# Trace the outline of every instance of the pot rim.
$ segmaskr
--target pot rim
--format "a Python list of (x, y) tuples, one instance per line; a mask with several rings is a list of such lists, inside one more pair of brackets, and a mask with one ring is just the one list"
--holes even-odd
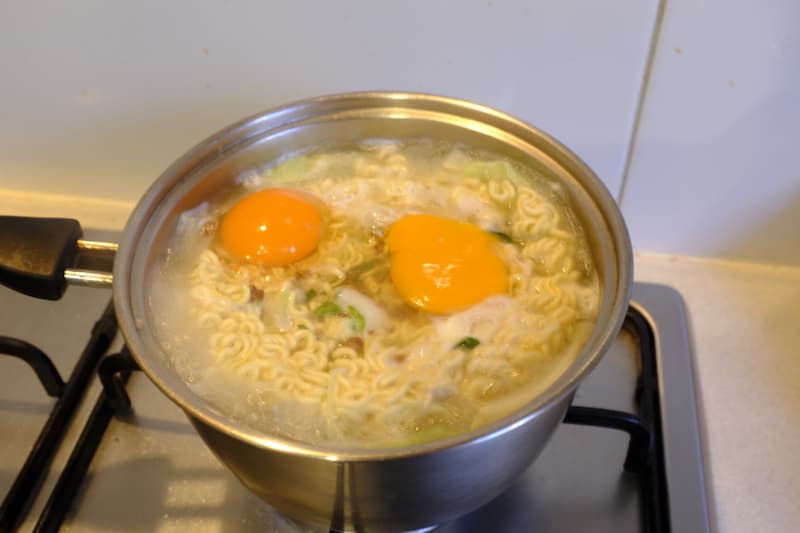
[[(387, 91), (368, 91), (331, 94), (299, 100), (245, 118), (213, 134), (192, 148), (170, 166), (150, 187), (137, 204), (127, 222), (114, 263), (113, 299), (121, 331), (135, 361), (153, 383), (193, 420), (209, 426), (231, 437), (258, 447), (309, 458), (340, 462), (378, 461), (423, 455), (455, 447), (479, 444), (522, 426), (573, 392), (585, 375), (593, 369), (616, 336), (623, 322), (632, 291), (633, 267), (631, 243), (621, 212), (603, 183), (579, 157), (558, 141), (535, 127), (498, 110), (461, 99), (423, 93)], [(131, 301), (134, 265), (141, 238), (160, 202), (186, 175), (214, 158), (224, 157), (225, 153), (246, 139), (264, 136), (277, 127), (290, 127), (316, 108), (331, 112), (356, 102), (369, 103), (376, 108), (400, 106), (410, 111), (417, 109), (444, 109), (456, 118), (467, 116), (485, 123), (547, 150), (547, 155), (561, 164), (569, 164), (571, 175), (580, 177), (580, 184), (593, 200), (608, 229), (610, 242), (601, 244), (609, 247), (617, 263), (612, 267), (617, 274), (613, 288), (603, 284), (603, 300), (608, 316), (607, 321), (598, 320), (592, 336), (571, 365), (556, 381), (526, 404), (499, 420), (471, 431), (443, 439), (405, 447), (349, 449), (310, 444), (277, 435), (269, 435), (227, 418), (216, 412), (169, 368), (148, 352), (138, 332), (144, 327), (143, 319), (136, 317)], [(258, 130), (249, 137), (241, 136), (254, 128)]]

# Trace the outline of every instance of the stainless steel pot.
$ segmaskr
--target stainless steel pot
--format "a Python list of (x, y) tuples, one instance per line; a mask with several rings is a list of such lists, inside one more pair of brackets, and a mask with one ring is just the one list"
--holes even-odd
[[(182, 409), (212, 451), (253, 492), (290, 517), (310, 525), (357, 531), (397, 531), (418, 529), (446, 522), (493, 499), (512, 483), (536, 457), (563, 418), (577, 385), (598, 361), (619, 330), (626, 310), (632, 281), (632, 253), (626, 227), (614, 200), (590, 169), (569, 150), (539, 130), (495, 110), (456, 99), (410, 93), (372, 92), (333, 95), (305, 100), (253, 116), (212, 135), (174, 163), (148, 190), (130, 217), (114, 261), (113, 294), (120, 327), (134, 358), (150, 379)], [(327, 141), (342, 142), (381, 137), (398, 139), (424, 137), (460, 141), (513, 158), (560, 184), (587, 233), (601, 281), (602, 295), (599, 318), (591, 338), (570, 368), (547, 390), (524, 407), (488, 427), (444, 440), (399, 449), (354, 451), (312, 445), (263, 434), (226, 419), (199, 399), (170, 367), (154, 334), (147, 302), (149, 275), (163, 250), (180, 213), (201, 203), (243, 172), (262, 165), (280, 155)], [(101, 285), (109, 281), (107, 277), (70, 270), (67, 279)], [(69, 266), (69, 258), (60, 261), (60, 267)]]

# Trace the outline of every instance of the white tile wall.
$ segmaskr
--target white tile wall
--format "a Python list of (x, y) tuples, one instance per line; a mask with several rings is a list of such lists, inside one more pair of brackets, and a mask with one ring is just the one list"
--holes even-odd
[(742, 0), (735, 2), (720, 0), (670, 0), (666, 9), (622, 204), (636, 248), (677, 254), (724, 257), (771, 263), (800, 264), (800, 34), (797, 29), (800, 18), (800, 3), (794, 0)]
[(322, 93), (376, 88), (435, 92), (471, 99), (508, 111), (547, 130), (581, 154), (617, 194), (658, 3), (654, 0), (532, 2), (527, 0), (373, 2), (368, 0), (308, 1), (185, 0), (126, 2), (41, 0), (36, 2), (3, 2), (0, 7), (0, 188), (133, 201), (172, 160), (210, 133), (242, 117), (282, 102)]

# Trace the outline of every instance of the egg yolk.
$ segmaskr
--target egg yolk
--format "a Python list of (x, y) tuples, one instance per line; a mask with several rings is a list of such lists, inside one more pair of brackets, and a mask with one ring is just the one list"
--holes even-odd
[(508, 285), (506, 268), (501, 259), (492, 250), (493, 236), (475, 225), (432, 215), (407, 215), (391, 225), (387, 238), (387, 244), (391, 257), (390, 275), (398, 292), (412, 306), (434, 314), (444, 314), (466, 309), (491, 295), (505, 293)]
[(237, 203), (222, 217), (218, 235), (222, 246), (232, 256), (242, 261), (265, 265), (284, 265), (301, 259), (311, 254), (318, 245), (322, 231), (322, 219), (319, 209), (312, 199), (302, 193), (286, 189), (270, 188), (248, 195)]

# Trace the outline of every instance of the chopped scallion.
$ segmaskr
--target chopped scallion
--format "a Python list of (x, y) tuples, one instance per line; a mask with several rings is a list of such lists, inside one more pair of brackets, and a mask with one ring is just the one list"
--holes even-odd
[(461, 350), (469, 351), (473, 349), (480, 344), (480, 341), (474, 337), (469, 336), (464, 338), (455, 345), (454, 348), (463, 349)]
[(314, 310), (315, 315), (321, 318), (331, 315), (337, 315), (342, 313), (342, 309), (334, 302), (330, 301), (326, 301)]
[(502, 242), (511, 244), (513, 241), (511, 237), (507, 234), (499, 231), (489, 231)]
[(360, 334), (364, 332), (366, 323), (365, 317), (363, 315), (358, 309), (351, 305), (347, 307), (347, 311), (353, 322), (353, 327), (356, 332)]

